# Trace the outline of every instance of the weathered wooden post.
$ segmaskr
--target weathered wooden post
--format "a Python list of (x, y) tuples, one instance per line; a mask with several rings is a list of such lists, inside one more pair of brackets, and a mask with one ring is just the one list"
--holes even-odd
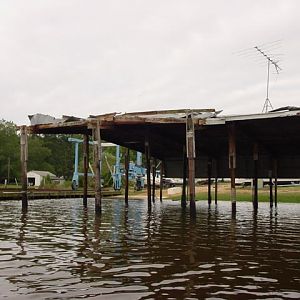
[(196, 212), (195, 195), (195, 138), (194, 125), (192, 113), (187, 113), (186, 122), (186, 145), (187, 149), (188, 169), (188, 175), (189, 191), (190, 209), (190, 213), (191, 215), (195, 216)]
[(273, 161), (274, 178), (274, 203), (276, 208), (277, 206), (277, 192), (278, 192), (277, 188), (278, 172), (278, 161), (279, 160), (275, 159)]
[(145, 142), (145, 154), (146, 158), (147, 176), (147, 190), (148, 206), (148, 210), (151, 210), (152, 203), (151, 202), (151, 169), (150, 152), (149, 138), (147, 135)]
[(211, 181), (212, 165), (212, 161), (210, 157), (208, 160), (207, 168), (208, 184), (208, 206), (211, 207), (211, 199), (212, 201), (211, 192)]
[(270, 208), (274, 207), (273, 206), (273, 177), (272, 179), (273, 175), (273, 169), (272, 171), (273, 165), (273, 159), (271, 159), (270, 162), (269, 176), (269, 192)]
[(236, 189), (235, 185), (236, 167), (236, 130), (235, 125), (234, 123), (230, 123), (228, 128), (229, 130), (229, 169), (231, 181), (231, 195), (232, 211), (234, 214), (236, 211)]
[(93, 127), (93, 131), (94, 157), (94, 163), (95, 183), (95, 213), (100, 215), (101, 211), (101, 173), (102, 157), (101, 138), (100, 129), (100, 125), (99, 121), (97, 121), (96, 126)]
[(20, 150), (21, 168), (21, 172), (22, 192), (21, 190), (22, 196), (22, 208), (23, 210), (27, 210), (28, 206), (28, 192), (27, 188), (28, 186), (27, 177), (27, 173), (28, 153), (28, 139), (27, 128), (25, 125), (20, 127)]
[(127, 147), (125, 155), (125, 205), (128, 206), (128, 202), (129, 188), (129, 159), (130, 151)]
[(160, 202), (162, 202), (163, 184), (164, 168), (164, 164), (163, 161), (161, 161), (160, 166)]
[(88, 174), (89, 156), (89, 135), (87, 134), (85, 134), (83, 138), (83, 174), (84, 172), (83, 181), (83, 205), (85, 209), (87, 207), (88, 187)]
[(183, 179), (182, 189), (181, 202), (181, 206), (182, 208), (186, 208), (186, 195), (187, 177), (187, 159), (186, 146), (184, 146), (183, 149), (183, 171), (182, 175)]
[(258, 208), (258, 144), (256, 143), (254, 143), (253, 150), (253, 168), (254, 166), (253, 173), (253, 184), (252, 188), (253, 196), (252, 194), (253, 200), (253, 206), (254, 210), (257, 210)]
[(215, 205), (217, 205), (218, 197), (218, 169), (219, 171), (218, 166), (218, 160), (216, 157), (215, 162), (215, 195), (214, 199), (215, 201)]
[(155, 198), (156, 196), (155, 191), (156, 185), (155, 187), (156, 171), (156, 160), (157, 159), (153, 158), (152, 163), (152, 202), (155, 203)]

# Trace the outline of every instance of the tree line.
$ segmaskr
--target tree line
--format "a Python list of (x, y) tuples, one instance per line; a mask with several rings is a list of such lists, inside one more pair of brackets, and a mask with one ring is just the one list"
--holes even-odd
[[(74, 144), (68, 141), (69, 135), (61, 134), (46, 135), (28, 135), (28, 171), (35, 170), (44, 171), (48, 171), (54, 174), (58, 177), (62, 177), (66, 180), (71, 180), (74, 169), (74, 161), (75, 149)], [(17, 125), (12, 122), (4, 120), (0, 120), (0, 184), (3, 184), (6, 179), (8, 183), (15, 183), (15, 180), (20, 181), (21, 170), (20, 157), (20, 138)], [(105, 185), (112, 185), (111, 171), (115, 162), (115, 147), (110, 147), (104, 149), (104, 156), (102, 166), (102, 175), (104, 179)], [(82, 172), (83, 161), (82, 154), (82, 144), (79, 148), (79, 171)], [(131, 152), (131, 159), (135, 161), (135, 153)], [(124, 158), (125, 149), (121, 147), (121, 154)], [(92, 164), (92, 148), (90, 151), (90, 161)], [(82, 138), (82, 136), (71, 136), (73, 137)]]

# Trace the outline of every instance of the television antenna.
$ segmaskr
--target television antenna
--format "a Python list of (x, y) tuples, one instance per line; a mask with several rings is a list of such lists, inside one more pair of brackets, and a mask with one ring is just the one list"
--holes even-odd
[[(278, 65), (279, 62), (280, 61), (274, 58), (275, 54), (271, 54), (270, 52), (276, 50), (281, 40), (278, 40), (273, 42), (249, 48), (237, 52), (235, 53), (239, 55), (248, 57), (253, 58), (253, 49), (260, 54), (264, 61), (263, 63), (265, 64), (265, 60), (267, 60), (267, 75), (266, 94), (266, 98), (263, 106), (262, 113), (268, 113), (273, 107), (271, 102), (269, 98), (270, 76), (270, 67), (273, 66), (278, 75), (281, 70), (282, 72), (282, 68)], [(281, 55), (283, 54), (277, 54), (277, 56)]]
[(267, 112), (271, 109), (273, 109), (273, 107), (269, 98), (269, 89), (270, 71), (270, 66), (273, 65), (275, 69), (277, 74), (282, 70), (278, 64), (278, 61), (276, 61), (272, 58), (263, 50), (260, 47), (256, 46), (254, 48), (267, 59), (267, 78), (266, 95), (266, 99), (263, 106), (262, 113), (269, 113)]

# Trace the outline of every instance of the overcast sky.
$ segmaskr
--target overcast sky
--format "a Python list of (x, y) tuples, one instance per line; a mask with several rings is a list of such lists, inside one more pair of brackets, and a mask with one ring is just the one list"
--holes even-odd
[[(254, 48), (243, 52), (238, 51), (259, 45), (276, 59), (280, 59), (279, 64), (283, 70), (278, 76), (271, 68), (270, 99), (274, 107), (290, 105), (300, 106), (299, 90), (300, 86), (300, 1), (253, 1), (147, 0), (94, 0), (18, 0), (0, 0), (0, 88), (1, 118), (21, 124), (28, 123), (27, 114), (42, 113), (59, 117), (63, 114), (86, 117), (90, 114), (184, 108), (214, 108), (226, 114), (253, 113), (261, 111), (266, 97), (266, 87), (267, 65), (265, 60)], [(281, 43), (269, 44), (280, 39)]]

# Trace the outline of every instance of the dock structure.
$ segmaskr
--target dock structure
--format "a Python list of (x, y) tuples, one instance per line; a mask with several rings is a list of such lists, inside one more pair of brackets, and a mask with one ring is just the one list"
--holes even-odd
[[(148, 207), (150, 211), (155, 193), (155, 188), (150, 179), (151, 169), (151, 161), (162, 161), (165, 177), (172, 177), (183, 178), (183, 191), (181, 205), (185, 208), (187, 195), (189, 203), (191, 216), (196, 213), (195, 198), (195, 178), (209, 178), (208, 201), (211, 206), (211, 178), (215, 178), (215, 204), (217, 204), (217, 184), (218, 178), (231, 178), (231, 196), (232, 212), (236, 211), (236, 200), (235, 178), (253, 178), (253, 206), (256, 211), (258, 207), (257, 178), (270, 178), (270, 206), (277, 203), (277, 178), (300, 178), (300, 108), (294, 107), (287, 107), (267, 113), (227, 116), (221, 115), (213, 109), (188, 109), (140, 112), (119, 114), (115, 113), (91, 116), (85, 119), (65, 116), (61, 119), (46, 118), (44, 123), (42, 116), (37, 117), (38, 122), (34, 122), (29, 126), (21, 126), (21, 149), (22, 175), (26, 169), (27, 163), (27, 134), (81, 134), (85, 140), (84, 163), (84, 172), (87, 172), (88, 137), (92, 137), (93, 141), (95, 184), (95, 209), (97, 213), (101, 213), (101, 168), (102, 152), (101, 141), (111, 142), (145, 154), (147, 173), (147, 185)], [(23, 175), (23, 205), (27, 206), (27, 178)], [(126, 205), (128, 198), (128, 181), (127, 179), (125, 201)], [(275, 194), (273, 198), (273, 177), (275, 181)], [(88, 178), (85, 174), (84, 186)], [(86, 206), (86, 195), (83, 202)], [(188, 190), (186, 195), (186, 186)]]

